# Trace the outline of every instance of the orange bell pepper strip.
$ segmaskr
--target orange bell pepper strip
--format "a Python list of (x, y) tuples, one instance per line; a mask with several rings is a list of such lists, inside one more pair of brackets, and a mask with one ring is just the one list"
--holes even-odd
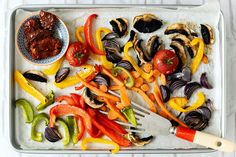
[(49, 123), (50, 127), (54, 127), (55, 123), (57, 117), (62, 116), (69, 115), (67, 114), (72, 114), (76, 116), (77, 118), (77, 116), (82, 117), (83, 120), (87, 129), (88, 130), (92, 130), (92, 121), (90, 116), (87, 112), (80, 108), (73, 106), (72, 106), (68, 104), (60, 104), (55, 106), (50, 109), (50, 119)]
[(121, 99), (120, 97), (122, 105), (125, 107), (126, 107), (130, 106), (131, 102), (128, 96), (127, 91), (125, 87), (126, 86), (122, 86), (121, 88), (120, 86), (120, 95)]
[(131, 89), (141, 95), (145, 101), (145, 103), (146, 101), (148, 105), (150, 109), (150, 110), (156, 113), (157, 111), (157, 110), (154, 103), (145, 93), (145, 91), (144, 93), (141, 89), (134, 87), (131, 88)]
[(106, 92), (103, 92), (97, 88), (93, 86), (85, 81), (76, 73), (77, 79), (86, 87), (87, 87), (92, 91), (96, 93), (96, 95), (104, 97), (112, 100), (116, 102), (120, 101), (121, 100), (117, 97), (113, 95), (105, 93)]
[(163, 102), (159, 96), (158, 96), (157, 92), (157, 88), (159, 88), (157, 83), (155, 80), (154, 85), (154, 96), (158, 105), (161, 109), (164, 113), (165, 112), (166, 115), (169, 115), (167, 116), (181, 125), (181, 126), (186, 127), (188, 126), (185, 124), (169, 112), (166, 108)]

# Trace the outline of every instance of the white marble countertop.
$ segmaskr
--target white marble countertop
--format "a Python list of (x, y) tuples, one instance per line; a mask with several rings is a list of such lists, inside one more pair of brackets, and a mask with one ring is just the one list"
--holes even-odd
[[(16, 152), (11, 147), (9, 142), (8, 117), (8, 104), (4, 104), (6, 97), (5, 89), (4, 85), (7, 77), (5, 77), (6, 71), (6, 65), (5, 61), (6, 57), (7, 35), (8, 31), (7, 22), (8, 24), (10, 10), (19, 5), (26, 4), (181, 4), (179, 5), (188, 4), (201, 4), (205, 2), (204, 0), (0, 0), (0, 50), (3, 50), (0, 54), (0, 70), (1, 74), (0, 81), (0, 91), (1, 95), (0, 100), (0, 148), (1, 156), (20, 157), (28, 157), (32, 156), (37, 157), (90, 157), (107, 157), (111, 156), (134, 157), (158, 157), (156, 156), (165, 157), (187, 157), (191, 155), (191, 157), (235, 157), (236, 153), (224, 153), (218, 152), (203, 154), (158, 154), (136, 154), (108, 155), (104, 154), (98, 155), (82, 155), (50, 154), (24, 154)], [(226, 133), (226, 139), (228, 139), (236, 142), (236, 99), (235, 95), (236, 83), (236, 76), (234, 73), (236, 70), (236, 4), (236, 0), (220, 0), (221, 8), (225, 18), (226, 28), (226, 45), (227, 49), (225, 53), (226, 53), (227, 57), (227, 88), (228, 86), (227, 95), (227, 115), (226, 126), (227, 124)]]

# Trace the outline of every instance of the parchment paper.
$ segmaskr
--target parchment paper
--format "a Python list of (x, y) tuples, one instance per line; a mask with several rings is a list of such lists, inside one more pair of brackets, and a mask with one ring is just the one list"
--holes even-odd
[[(164, 20), (164, 26), (159, 30), (150, 34), (139, 34), (139, 38), (146, 40), (152, 35), (157, 34), (164, 41), (167, 49), (170, 42), (170, 38), (163, 33), (167, 26), (176, 22), (195, 22), (198, 26), (203, 23), (209, 24), (214, 28), (215, 38), (216, 38), (215, 43), (212, 48), (212, 52), (209, 56), (209, 64), (201, 64), (198, 71), (193, 77), (193, 81), (199, 81), (202, 72), (207, 72), (210, 81), (215, 88), (211, 90), (201, 89), (199, 91), (203, 91), (207, 98), (212, 99), (216, 110), (213, 114), (208, 127), (204, 131), (220, 136), (221, 134), (221, 105), (222, 100), (221, 83), (221, 62), (219, 44), (219, 33), (218, 26), (220, 9), (218, 4), (212, 4), (210, 3), (203, 6), (194, 8), (180, 8), (176, 10), (174, 9), (165, 9), (157, 7), (148, 7), (112, 8), (95, 8), (87, 9), (89, 8), (67, 9), (51, 9), (50, 11), (62, 19), (66, 24), (70, 32), (71, 41), (76, 41), (75, 34), (75, 28), (84, 24), (85, 21), (89, 14), (95, 13), (99, 15), (95, 22), (94, 29), (103, 26), (111, 29), (109, 22), (112, 18), (121, 17), (128, 19), (130, 28), (131, 30), (133, 17), (145, 13), (152, 13)], [(30, 138), (30, 129), (31, 125), (25, 124), (21, 113), (19, 109), (15, 109), (15, 134), (16, 140), (21, 147), (25, 149), (80, 149), (79, 143), (75, 145), (70, 144), (70, 146), (64, 147), (61, 141), (55, 143), (51, 143), (45, 140), (41, 143), (32, 141)], [(179, 149), (200, 148), (200, 146), (186, 142), (171, 135), (167, 136), (162, 136), (160, 135), (154, 139), (151, 143), (143, 147), (138, 148), (134, 147), (127, 149)], [(73, 87), (61, 90), (53, 86), (54, 76), (50, 76), (48, 84), (31, 82), (36, 88), (40, 90), (46, 95), (50, 89), (54, 90), (57, 97), (59, 94), (67, 94), (75, 92)], [(30, 70), (41, 70), (47, 67), (33, 65), (27, 62), (15, 51), (15, 68), (23, 72)], [(16, 98), (24, 98), (30, 101), (36, 107), (39, 103), (36, 99), (32, 97), (16, 85), (15, 94)], [(17, 29), (18, 25), (26, 18), (35, 13), (23, 10), (18, 10), (16, 16), (15, 28)], [(132, 99), (136, 101), (136, 102), (145, 106), (145, 102), (141, 98), (141, 97), (134, 93), (129, 93)], [(96, 145), (95, 143), (96, 149), (102, 149), (109, 148), (102, 145)], [(71, 75), (75, 72), (80, 70), (80, 68), (73, 68)], [(38, 130), (44, 132), (43, 127), (38, 126)], [(177, 95), (183, 95), (183, 91), (178, 91)], [(68, 65), (66, 61), (64, 61), (63, 66), (67, 66)], [(129, 36), (129, 35), (122, 41), (126, 42)], [(196, 100), (194, 95), (191, 101)], [(44, 112), (48, 113), (48, 108)], [(158, 122), (154, 125), (158, 126)], [(41, 125), (44, 126), (43, 122)]]

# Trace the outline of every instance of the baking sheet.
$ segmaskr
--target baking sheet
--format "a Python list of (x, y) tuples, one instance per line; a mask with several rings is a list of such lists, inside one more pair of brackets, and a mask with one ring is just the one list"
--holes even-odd
[[(222, 132), (221, 127), (222, 94), (221, 89), (222, 85), (221, 76), (221, 72), (222, 64), (220, 54), (221, 53), (220, 49), (218, 25), (220, 12), (218, 6), (209, 7), (209, 4), (201, 7), (188, 9), (181, 9), (177, 10), (169, 9), (145, 7), (113, 8), (94, 8), (90, 9), (86, 8), (74, 9), (51, 9), (50, 11), (54, 13), (58, 16), (65, 22), (69, 29), (71, 37), (71, 41), (75, 41), (75, 28), (84, 24), (84, 22), (88, 15), (92, 13), (97, 13), (99, 16), (96, 21), (96, 28), (101, 26), (111, 28), (109, 24), (109, 20), (115, 17), (124, 17), (128, 19), (130, 24), (134, 16), (144, 13), (152, 13), (158, 16), (165, 21), (165, 25), (159, 30), (149, 35), (142, 35), (139, 37), (145, 39), (154, 34), (158, 34), (165, 42), (167, 46), (170, 41), (163, 34), (165, 28), (168, 25), (175, 22), (185, 22), (187, 21), (201, 23), (209, 23), (215, 30), (216, 41), (212, 49), (212, 55), (209, 55), (210, 65), (201, 65), (199, 71), (194, 76), (193, 80), (199, 81), (200, 74), (203, 72), (207, 72), (208, 76), (214, 87), (214, 90), (208, 90), (200, 89), (205, 93), (207, 98), (211, 98), (213, 101), (216, 109), (210, 122), (210, 126), (206, 129), (204, 131), (220, 136)], [(30, 125), (25, 124), (20, 112), (17, 108), (15, 111), (15, 139), (22, 149), (80, 149), (79, 143), (74, 146), (71, 144), (65, 148), (61, 142), (54, 143), (50, 143), (46, 141), (42, 143), (35, 142), (30, 139)], [(201, 148), (198, 146), (176, 138), (172, 135), (167, 136), (159, 136), (150, 144), (140, 148), (131, 147), (127, 149), (180, 149)], [(50, 77), (50, 83), (43, 85), (39, 83), (31, 82), (36, 88), (41, 90), (46, 95), (49, 90), (53, 89), (57, 95), (64, 94), (68, 94), (74, 91), (73, 87), (62, 90), (55, 88), (52, 83), (53, 77)], [(37, 67), (23, 60), (15, 50), (15, 68), (23, 72), (30, 69), (42, 69), (47, 67)], [(16, 84), (15, 93), (15, 98), (25, 98), (36, 106), (39, 102), (34, 99), (23, 91)], [(15, 26), (16, 30), (22, 20), (35, 13), (22, 10), (17, 10), (16, 16)], [(137, 100), (136, 103), (145, 104), (139, 96), (132, 94), (132, 100)], [(96, 149), (104, 149), (104, 146), (100, 145), (96, 145)], [(75, 67), (72, 71), (77, 71), (80, 69)], [(44, 131), (41, 128), (39, 127), (39, 131)], [(64, 66), (66, 66), (67, 62), (64, 62)], [(127, 42), (127, 39), (122, 40)]]

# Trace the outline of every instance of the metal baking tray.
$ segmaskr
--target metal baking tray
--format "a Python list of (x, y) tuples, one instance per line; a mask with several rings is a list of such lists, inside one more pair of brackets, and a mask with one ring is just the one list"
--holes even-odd
[[(52, 9), (50, 8), (59, 9), (67, 9), (90, 8), (120, 8), (139, 7), (144, 5), (23, 5), (17, 7), (13, 9), (10, 15), (9, 20), (8, 49), (9, 65), (8, 74), (9, 74), (8, 78), (10, 78), (8, 82), (9, 94), (8, 92), (9, 104), (9, 117), (10, 143), (14, 150), (23, 153), (52, 153), (81, 154), (86, 154), (91, 153), (89, 154), (111, 153), (107, 150), (93, 150), (85, 151), (73, 149), (39, 149), (41, 150), (35, 149), (22, 149), (20, 145), (16, 142), (15, 131), (15, 117), (14, 112), (15, 108), (14, 104), (15, 98), (14, 91), (15, 93), (15, 83), (13, 78), (14, 72), (15, 62), (14, 64), (15, 56), (15, 17), (17, 9), (22, 9), (30, 11), (36, 11), (42, 9)], [(221, 137), (225, 137), (225, 118), (226, 96), (226, 77), (225, 79), (226, 74), (225, 55), (224, 57), (225, 51), (225, 46), (224, 42), (225, 42), (224, 18), (222, 13), (220, 13), (220, 18), (218, 26), (219, 32), (220, 42), (221, 68), (222, 73), (221, 77), (222, 83), (221, 81), (222, 87), (222, 103), (221, 101), (222, 107), (220, 120), (221, 124)], [(215, 150), (204, 148), (198, 149), (155, 149), (157, 150), (152, 149), (148, 150), (138, 149), (123, 149), (118, 153), (148, 153), (152, 154), (157, 153), (157, 154), (186, 153), (195, 153), (212, 152)], [(184, 5), (179, 6), (175, 5), (156, 5), (156, 6), (164, 8), (172, 9), (176, 9), (180, 7), (194, 7), (198, 5)], [(145, 8), (150, 6), (145, 4)]]

